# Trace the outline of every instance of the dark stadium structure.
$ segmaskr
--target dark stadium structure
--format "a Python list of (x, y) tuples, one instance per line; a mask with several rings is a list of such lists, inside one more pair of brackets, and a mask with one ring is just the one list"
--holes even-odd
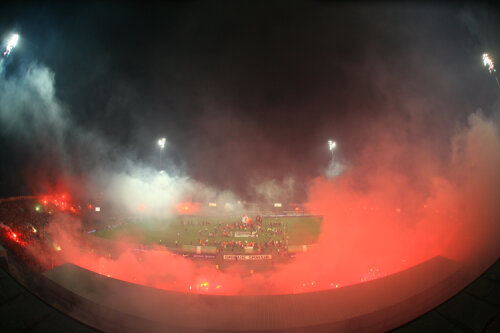
[[(330, 332), (334, 331), (349, 332), (377, 332), (391, 330), (413, 320), (447, 300), (470, 283), (460, 264), (442, 257), (437, 257), (403, 271), (375, 280), (331, 290), (284, 295), (233, 296), (190, 294), (152, 288), (107, 277), (66, 262), (54, 267), (40, 265), (34, 261), (6, 236), (4, 226), (2, 235), (1, 264), (3, 269), (23, 286), (52, 307), (95, 329), (113, 332), (160, 331), (205, 332)], [(29, 198), (15, 198), (0, 203), (1, 221), (15, 221), (13, 228), (21, 229), (35, 226), (41, 229), (46, 222), (43, 218), (37, 221), (25, 216), (30, 213), (22, 207)], [(490, 314), (491, 320), (486, 325), (492, 328), (498, 315)], [(499, 304), (497, 299), (493, 303), (498, 311)], [(498, 296), (498, 278), (495, 291)]]

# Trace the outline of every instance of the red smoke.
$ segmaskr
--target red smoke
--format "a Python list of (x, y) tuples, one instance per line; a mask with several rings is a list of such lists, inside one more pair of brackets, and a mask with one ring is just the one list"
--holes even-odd
[(176, 210), (177, 214), (182, 215), (188, 215), (195, 214), (199, 211), (200, 207), (200, 203), (186, 202), (182, 202), (176, 205)]
[[(500, 253), (497, 237), (500, 233), (500, 214), (498, 204), (500, 196), (500, 182), (497, 173), (500, 168), (500, 139), (496, 125), (475, 114), (470, 117), (468, 128), (457, 134), (451, 143), (450, 159), (444, 163), (423, 148), (413, 146), (389, 136), (379, 138), (362, 152), (356, 165), (332, 180), (317, 178), (310, 187), (308, 209), (324, 216), (319, 242), (306, 253), (299, 256), (291, 263), (263, 273), (254, 273), (236, 266), (223, 272), (219, 271), (213, 262), (201, 264), (170, 253), (158, 247), (145, 252), (129, 243), (82, 238), (75, 221), (59, 217), (49, 231), (62, 249), (60, 261), (69, 261), (98, 273), (119, 279), (154, 287), (181, 291), (217, 294), (260, 294), (293, 293), (339, 287), (361, 282), (391, 274), (438, 255), (459, 261), (469, 270), (472, 276), (488, 266)], [(178, 206), (183, 211), (186, 204)]]
[[(474, 113), (469, 119), (469, 127), (456, 135), (452, 140), (450, 160), (441, 165), (426, 151), (391, 138), (373, 143), (362, 154), (360, 167), (348, 171), (332, 181), (317, 178), (310, 190), (310, 208), (324, 216), (323, 227), (319, 242), (312, 251), (272, 276), (272, 282), (286, 282), (291, 288), (302, 280), (306, 282), (305, 289), (317, 289), (306, 285), (308, 281), (324, 288), (330, 285), (342, 285), (354, 283), (396, 272), (435, 256), (440, 255), (461, 262), (472, 276), (492, 263), (500, 253), (500, 247), (497, 240), (500, 230), (500, 209), (497, 202), (500, 197), (500, 139), (497, 126)], [(412, 158), (411, 170), (398, 168), (402, 164), (406, 164), (404, 150), (410, 150)]]

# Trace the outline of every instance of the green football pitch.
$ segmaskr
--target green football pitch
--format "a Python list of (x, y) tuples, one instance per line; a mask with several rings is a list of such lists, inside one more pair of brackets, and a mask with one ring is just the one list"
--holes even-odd
[(184, 245), (197, 245), (200, 239), (209, 239), (210, 244), (222, 241), (253, 241), (262, 244), (270, 240), (277, 241), (288, 240), (288, 245), (310, 245), (316, 243), (321, 229), (322, 219), (318, 217), (276, 217), (263, 218), (262, 226), (257, 237), (253, 238), (234, 237), (234, 232), (231, 237), (223, 236), (221, 230), (227, 225), (234, 225), (234, 231), (244, 231), (237, 229), (241, 222), (241, 217), (213, 217), (191, 216), (177, 216), (167, 219), (156, 219), (138, 220), (121, 225), (117, 227), (98, 230), (93, 235), (108, 239), (122, 239), (147, 245), (159, 244), (169, 247), (180, 248)]

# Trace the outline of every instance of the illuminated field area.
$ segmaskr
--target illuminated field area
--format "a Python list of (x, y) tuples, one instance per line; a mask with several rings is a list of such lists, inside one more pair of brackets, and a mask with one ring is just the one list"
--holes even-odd
[(241, 218), (235, 217), (176, 216), (169, 219), (157, 219), (139, 220), (134, 223), (123, 224), (113, 228), (106, 228), (98, 230), (93, 235), (107, 239), (124, 239), (134, 242), (149, 245), (154, 244), (180, 248), (184, 245), (200, 245), (200, 241), (208, 246), (213, 246), (222, 242), (254, 242), (262, 247), (270, 241), (281, 241), (290, 246), (305, 245), (310, 245), (317, 242), (321, 228), (322, 218), (318, 217), (295, 217), (263, 218), (262, 225), (255, 228), (253, 237), (235, 237), (235, 232), (252, 232), (253, 228), (240, 229), (241, 224)]

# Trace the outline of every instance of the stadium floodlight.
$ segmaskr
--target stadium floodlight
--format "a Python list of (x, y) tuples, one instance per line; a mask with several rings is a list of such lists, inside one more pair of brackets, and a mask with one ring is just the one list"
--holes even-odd
[(336, 142), (331, 140), (328, 140), (328, 147), (330, 151), (332, 151), (333, 154), (333, 151), (336, 147)]
[(487, 53), (484, 53), (482, 56), (484, 66), (488, 68), (489, 73), (493, 75), (496, 81), (499, 88), (500, 88), (500, 83), (496, 74), (496, 72), (495, 65), (493, 61)]
[(496, 71), (495, 68), (494, 64), (492, 60), (488, 54), (486, 53), (485, 52), (482, 56), (483, 61), (483, 65), (488, 68), (489, 72), (492, 73)]
[(158, 140), (158, 144), (160, 148), (160, 149), (164, 149), (166, 142), (166, 138), (162, 138)]
[(17, 33), (13, 33), (9, 38), (6, 43), (6, 46), (4, 52), (2, 53), (3, 57), (8, 57), (13, 48), (16, 47), (17, 44), (19, 39), (19, 35)]
[(160, 147), (159, 156), (159, 167), (161, 173), (162, 167), (162, 151), (165, 147), (166, 142), (166, 138), (163, 137), (158, 140), (158, 146)]

